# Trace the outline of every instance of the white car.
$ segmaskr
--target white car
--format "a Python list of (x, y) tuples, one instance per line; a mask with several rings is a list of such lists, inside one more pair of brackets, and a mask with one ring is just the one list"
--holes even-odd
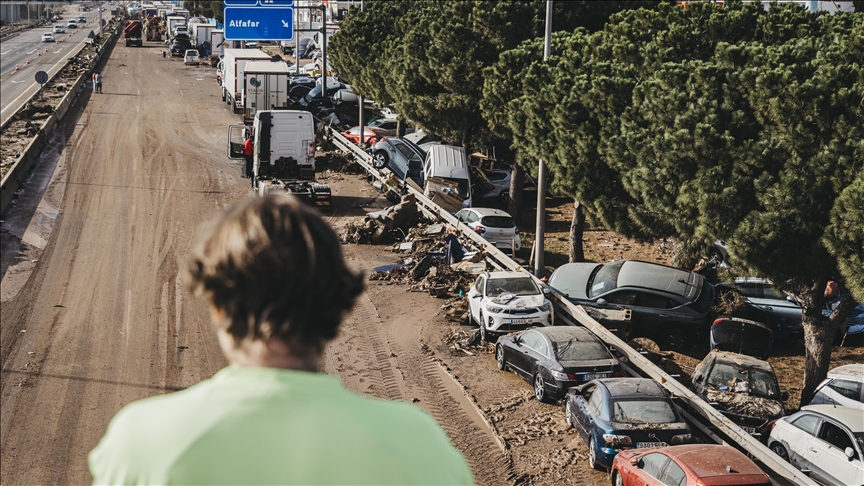
[(485, 272), (479, 275), (475, 283), (468, 293), (468, 324), (479, 324), (481, 339), (488, 340), (491, 335), (539, 326), (551, 326), (554, 319), (552, 305), (530, 275), (515, 271), (503, 271), (499, 272)]
[(53, 27), (53, 33), (65, 33), (65, 30), (63, 26), (58, 24)]
[(198, 51), (193, 49), (189, 49), (185, 51), (184, 58), (184, 64), (186, 65), (193, 64), (198, 65), (200, 64)]
[(864, 421), (860, 410), (847, 407), (836, 407), (832, 405), (808, 405), (795, 414), (776, 421), (769, 435), (768, 444), (770, 449), (802, 471), (810, 471), (810, 478), (821, 484), (835, 486), (860, 485), (864, 484)]
[(54, 36), (53, 33), (44, 33), (42, 36), (42, 42), (55, 42)]
[[(810, 404), (829, 404), (853, 408), (864, 411), (864, 364), (858, 363), (841, 366), (828, 371), (827, 377), (818, 387), (814, 397)], [(864, 421), (864, 414), (860, 420)]]
[(521, 241), (518, 229), (512, 217), (507, 212), (492, 208), (467, 208), (459, 211), (454, 215), (457, 219), (471, 228), (496, 247), (516, 251), (521, 250)]

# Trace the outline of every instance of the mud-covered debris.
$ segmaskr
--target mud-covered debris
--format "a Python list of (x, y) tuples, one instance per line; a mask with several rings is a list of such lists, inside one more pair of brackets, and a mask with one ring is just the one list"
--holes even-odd
[(461, 323), (467, 320), (468, 307), (466, 298), (462, 297), (459, 297), (448, 300), (442, 307), (445, 312), (445, 316), (448, 320)]
[(494, 344), (482, 341), (480, 338), (479, 329), (466, 330), (460, 329), (453, 329), (451, 333), (444, 339), (450, 350), (456, 353), (464, 353), (469, 355), (486, 354), (494, 353)]
[(780, 402), (750, 395), (743, 393), (738, 393), (730, 391), (723, 391), (715, 389), (708, 389), (706, 395), (706, 400), (711, 403), (717, 403), (718, 408), (732, 413), (767, 420), (775, 419), (783, 413), (783, 406)]
[(341, 235), (341, 240), (345, 243), (363, 243), (378, 244), (386, 241), (403, 240), (410, 234), (410, 227), (417, 222), (419, 215), (415, 197), (411, 195), (402, 196), (400, 203), (375, 212), (367, 213), (364, 223), (360, 225), (353, 223), (346, 224)]
[(403, 266), (395, 266), (385, 271), (375, 271), (370, 274), (369, 280), (382, 281), (402, 281), (409, 271)]
[(440, 264), (435, 267), (435, 273), (431, 272), (424, 278), (416, 282), (409, 287), (409, 290), (416, 291), (428, 291), (432, 296), (442, 298), (454, 295), (458, 295), (460, 290), (464, 293), (473, 285), (474, 280), (473, 276), (464, 272), (452, 269), (450, 265), (444, 264)]

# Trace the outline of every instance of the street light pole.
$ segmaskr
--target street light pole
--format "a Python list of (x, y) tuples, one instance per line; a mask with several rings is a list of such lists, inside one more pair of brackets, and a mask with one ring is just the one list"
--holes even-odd
[[(361, 146), (365, 145), (362, 143), (365, 141), (364, 132), (365, 125), (364, 112), (364, 99), (363, 95), (358, 93), (359, 109), (358, 119), (359, 125), (359, 130)], [(361, 13), (365, 11), (364, 6), (364, 2), (365, 1), (361, 0), (360, 5)]]
[[(545, 212), (546, 172), (545, 161), (541, 158), (539, 161), (538, 173), (536, 223), (535, 242), (535, 266), (534, 273), (537, 278), (542, 278), (544, 275)], [(544, 62), (547, 61), (551, 54), (551, 32), (552, 22), (553, 0), (547, 0), (546, 7), (546, 23), (544, 47)]]

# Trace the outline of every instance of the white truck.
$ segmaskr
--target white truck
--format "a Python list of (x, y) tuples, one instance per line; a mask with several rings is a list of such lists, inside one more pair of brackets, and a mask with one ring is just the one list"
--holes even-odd
[(224, 52), (222, 76), (222, 100), (232, 107), (234, 113), (239, 113), (243, 108), (242, 89), (243, 91), (243, 76), (245, 69), (246, 63), (250, 61), (271, 61), (271, 56), (258, 49), (234, 49), (225, 48)]
[(186, 19), (182, 17), (178, 16), (174, 14), (169, 14), (166, 18), (166, 27), (167, 25), (166, 35), (169, 39), (173, 36), (176, 29), (181, 26), (185, 27), (186, 23)]
[[(261, 110), (256, 112), (251, 130), (254, 142), (253, 169), (252, 184), (259, 196), (264, 197), (272, 191), (286, 191), (304, 199), (311, 204), (321, 209), (328, 209), (331, 205), (332, 196), (330, 186), (315, 181), (315, 151), (314, 118), (309, 112), (289, 110)], [(246, 125), (230, 125), (228, 132), (228, 159), (244, 159), (243, 145), (250, 128)]]
[(274, 110), (288, 107), (289, 69), (287, 64), (283, 62), (257, 61), (248, 61), (245, 66), (242, 97), (243, 101), (243, 120), (247, 125), (252, 123), (258, 110)]
[[(209, 40), (211, 48), (211, 58), (216, 57), (218, 60), (218, 56), (224, 54), (225, 46), (224, 34), (224, 30), (220, 29), (215, 29), (210, 31), (210, 36)], [(212, 66), (212, 60), (211, 63)]]
[[(198, 46), (210, 41), (210, 33), (216, 29), (216, 25), (208, 24), (196, 23), (194, 24), (190, 24), (191, 31), (189, 32), (190, 38), (195, 46)], [(211, 45), (211, 51), (212, 49), (212, 43)]]

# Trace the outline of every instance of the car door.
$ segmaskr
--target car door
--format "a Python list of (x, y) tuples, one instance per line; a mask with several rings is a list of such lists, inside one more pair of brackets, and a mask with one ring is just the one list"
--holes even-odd
[(589, 420), (588, 416), (591, 412), (588, 406), (588, 402), (596, 395), (601, 398), (602, 392), (596, 384), (588, 384), (582, 390), (582, 394), (576, 396), (574, 406), (574, 425), (583, 441), (587, 446), (589, 442), (589, 437), (591, 433), (590, 429), (588, 428)]
[(653, 329), (669, 323), (681, 323), (687, 321), (684, 314), (680, 311), (675, 309), (679, 305), (667, 297), (653, 292), (642, 290), (637, 290), (634, 303), (631, 308), (633, 312), (632, 319), (633, 323), (648, 328)]
[(482, 306), (485, 283), (485, 276), (481, 275), (477, 279), (474, 286), (469, 290), (468, 297), (469, 312), (475, 322), (479, 324), (481, 306)]
[(535, 345), (536, 347), (536, 341), (541, 337), (535, 332), (527, 331), (518, 335), (514, 340), (517, 344), (510, 361), (510, 365), (518, 375), (530, 382), (534, 376), (528, 366), (532, 360), (531, 354)]
[(789, 422), (789, 426), (783, 428), (783, 436), (780, 438), (786, 441), (785, 447), (789, 456), (789, 462), (801, 470), (811, 470), (811, 466), (805, 453), (807, 450), (809, 442), (814, 439), (822, 420), (818, 416), (810, 414), (803, 414)]
[(638, 461), (634, 480), (628, 481), (628, 484), (632, 484), (648, 486), (655, 486), (663, 484), (659, 480), (663, 471), (670, 461), (669, 457), (658, 452), (643, 455)]
[[(811, 477), (824, 484), (835, 486), (862, 484), (861, 458), (858, 454), (852, 435), (841, 425), (829, 420), (823, 420), (817, 437), (811, 439), (805, 453), (812, 470)], [(851, 460), (845, 454), (847, 447), (856, 452)]]

